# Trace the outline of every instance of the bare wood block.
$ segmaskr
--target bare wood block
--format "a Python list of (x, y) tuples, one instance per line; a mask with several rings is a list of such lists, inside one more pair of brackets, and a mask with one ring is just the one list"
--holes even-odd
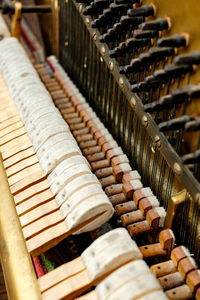
[(75, 117), (77, 118), (70, 119), (66, 122), (70, 125), (73, 124), (78, 124), (82, 122), (80, 121), (82, 121), (80, 117)]
[(97, 161), (104, 160), (105, 158), (105, 154), (104, 156), (103, 152), (97, 152), (99, 153), (95, 153), (93, 154), (87, 155), (87, 159), (89, 162), (89, 163)]
[(123, 226), (127, 226), (128, 225), (136, 222), (143, 221), (145, 218), (143, 214), (140, 210), (135, 210), (137, 211), (132, 211), (128, 213), (121, 215), (121, 219), (123, 224)]
[(27, 134), (26, 136), (20, 137), (20, 143), (18, 139), (14, 139), (14, 140), (6, 144), (6, 146), (2, 146), (1, 149), (3, 160), (7, 159), (16, 154), (17, 153), (21, 152), (21, 151), (29, 148), (33, 145), (32, 144), (29, 138), (28, 140)]
[(116, 206), (115, 205), (128, 201), (127, 200), (124, 195), (123, 193), (118, 193), (120, 194), (113, 195), (109, 197), (109, 199), (112, 204), (112, 205)]
[(105, 191), (108, 196), (109, 196), (123, 192), (122, 191), (122, 184), (116, 184), (112, 185), (108, 187), (106, 187)]
[(120, 204), (116, 205), (115, 208), (116, 211), (118, 215), (120, 215), (130, 212), (135, 211), (137, 208), (134, 202), (132, 201), (127, 201), (127, 202)]
[(132, 180), (138, 179), (141, 180), (141, 177), (139, 173), (137, 172), (139, 171), (134, 170), (133, 171), (127, 172), (127, 173), (123, 175), (123, 183), (130, 182)]
[(145, 234), (151, 231), (152, 231), (152, 229), (149, 224), (148, 221), (145, 220), (145, 221), (138, 222), (130, 225), (129, 224), (127, 228), (131, 236), (131, 237), (136, 236), (143, 234)]
[(123, 185), (123, 192), (128, 199), (132, 199), (133, 198), (133, 194), (136, 190), (141, 189), (143, 185), (142, 184), (140, 180), (133, 180), (124, 184)]
[(4, 122), (0, 121), (0, 130), (3, 130), (10, 126), (11, 126), (19, 122), (21, 122), (21, 120), (19, 116), (20, 115), (16, 115), (8, 119), (3, 121)]
[(88, 134), (89, 132), (88, 128), (87, 127), (82, 129), (76, 130), (75, 131), (74, 129), (73, 134), (75, 137), (81, 135)]
[(80, 297), (76, 298), (78, 300), (98, 300), (99, 299), (95, 291), (96, 290), (92, 291)]
[(174, 246), (175, 238), (174, 234), (173, 234), (172, 230), (168, 229), (164, 229), (166, 230), (162, 230), (159, 234), (159, 241), (163, 248), (163, 249), (167, 250), (167, 259), (171, 258), (170, 257), (171, 252)]
[(99, 179), (112, 175), (112, 167), (108, 167), (106, 168), (100, 169), (95, 172), (95, 174), (97, 177)]
[(83, 152), (85, 156), (101, 152), (101, 148), (98, 146), (93, 146), (95, 147), (85, 148), (83, 151)]
[[(54, 197), (51, 192), (50, 189), (48, 189), (34, 195), (21, 203), (17, 205), (16, 204), (16, 209), (19, 216), (20, 216), (26, 213), (34, 208), (51, 200), (55, 198)], [(18, 196), (17, 194), (16, 196)]]
[(32, 179), (30, 178), (32, 174), (36, 173), (41, 171), (41, 167), (39, 163), (37, 163), (32, 166), (26, 168), (17, 173), (18, 174), (13, 175), (8, 178), (9, 185), (11, 186), (22, 180), (28, 176), (30, 181)]
[(191, 291), (195, 294), (198, 288), (199, 290), (200, 286), (200, 270), (196, 270), (192, 271), (188, 274), (186, 279), (186, 283), (189, 287)]
[(14, 200), (16, 204), (16, 205), (21, 203), (36, 196), (36, 197), (38, 196), (39, 198), (39, 194), (44, 191), (49, 190), (49, 185), (46, 179), (43, 180), (38, 182), (37, 182), (28, 187), (24, 190), (18, 193), (14, 196)]
[(144, 189), (139, 189), (135, 191), (134, 191), (133, 195), (133, 199), (135, 202), (138, 207), (139, 205), (139, 201), (144, 198), (148, 196), (153, 196), (153, 194), (151, 190), (149, 189), (151, 188), (142, 188)]
[(71, 131), (76, 130), (77, 130), (85, 128), (85, 124), (83, 122), (81, 123), (74, 124), (70, 124), (70, 126), (69, 126)]
[(186, 280), (188, 274), (192, 271), (197, 269), (196, 263), (195, 262), (193, 258), (191, 257), (187, 257), (183, 259), (179, 262), (178, 268), (178, 272), (179, 271), (184, 280)]
[(4, 166), (6, 169), (11, 167), (12, 166), (17, 164), (25, 159), (29, 158), (30, 157), (35, 155), (35, 151), (33, 147), (31, 145), (30, 147), (15, 154), (9, 158), (4, 160)]
[(12, 132), (13, 131), (17, 130), (23, 127), (24, 127), (23, 123), (20, 121), (15, 122), (17, 123), (11, 124), (8, 126), (2, 129), (0, 127), (0, 136), (1, 138), (6, 135)]
[(27, 212), (20, 216), (20, 221), (22, 228), (43, 217), (48, 214), (52, 213), (57, 210), (59, 209), (59, 208), (55, 200), (53, 200), (55, 199), (51, 200), (46, 203), (40, 205), (34, 208), (30, 211)]
[[(38, 172), (31, 174), (30, 173), (26, 175), (25, 176), (22, 180), (18, 181), (14, 184), (10, 186), (11, 191), (14, 196), (18, 193), (22, 191), (26, 188), (26, 189), (30, 186), (41, 181), (46, 178), (43, 173), (41, 169)], [(32, 176), (29, 176), (30, 175)]]
[(111, 162), (112, 167), (116, 166), (117, 165), (125, 163), (129, 163), (129, 161), (126, 155), (124, 153), (123, 155), (119, 155), (113, 158)]
[(89, 134), (87, 134), (76, 136), (76, 139), (78, 143), (89, 141), (93, 140), (93, 139), (92, 135), (88, 133)]
[(178, 272), (174, 272), (174, 273), (163, 276), (158, 278), (159, 283), (160, 283), (164, 290), (168, 290), (184, 284), (184, 281), (180, 273)]
[(65, 116), (67, 114), (74, 113), (75, 112), (75, 108), (72, 106), (64, 106), (60, 108), (61, 107), (59, 107), (61, 114)]
[[(53, 226), (61, 222), (65, 223), (64, 222), (64, 220), (62, 216), (61, 215), (59, 210), (57, 210), (33, 222), (22, 228), (22, 229), (24, 236), (25, 239), (28, 240), (34, 237), (35, 236), (37, 237), (39, 233), (40, 233)], [(66, 225), (65, 226), (66, 228)]]
[(94, 162), (91, 163), (91, 167), (93, 171), (97, 171), (96, 170), (105, 168), (109, 167), (109, 163), (107, 159), (103, 159), (105, 160), (102, 160)]
[(83, 149), (96, 146), (97, 144), (98, 143), (94, 140), (88, 140), (90, 141), (82, 142), (80, 143), (79, 146), (82, 150)]
[(175, 266), (178, 267), (180, 261), (185, 258), (191, 255), (190, 254), (190, 253), (187, 248), (183, 246), (179, 246), (179, 247), (174, 248), (171, 253), (171, 258)]
[(75, 113), (62, 113), (65, 120), (67, 121), (71, 119), (78, 118), (79, 116), (77, 112), (73, 112)]
[(177, 270), (172, 260), (168, 260), (168, 261), (156, 264), (151, 266), (150, 268), (153, 273), (157, 278), (163, 276), (176, 272)]
[(131, 170), (131, 168), (129, 164), (127, 163), (123, 163), (125, 164), (120, 164), (113, 167), (113, 174), (117, 181), (122, 182), (123, 175), (127, 172)]
[(100, 179), (99, 180), (103, 188), (104, 188), (111, 185), (116, 183), (116, 181), (113, 175), (111, 175)]
[(181, 300), (190, 299), (194, 296), (193, 295), (191, 291), (187, 285), (182, 285), (182, 286), (174, 288), (170, 290), (166, 291), (166, 295), (170, 298), (168, 299), (177, 300)]
[(152, 205), (148, 199), (147, 198), (143, 198), (139, 203), (139, 208), (144, 215), (146, 215), (147, 212), (151, 209), (152, 209)]
[(47, 299), (49, 300), (54, 299), (58, 297), (57, 299), (61, 299), (64, 297), (68, 299), (75, 299), (79, 294), (85, 290), (89, 289), (93, 284), (88, 275), (86, 270), (83, 270), (83, 271), (76, 274), (76, 276), (72, 276), (63, 281), (59, 283), (42, 294), (42, 296), (43, 300)]
[(140, 246), (139, 248), (143, 256), (143, 258), (152, 258), (157, 257), (166, 256), (167, 253), (166, 250), (164, 250), (160, 244), (161, 243), (156, 243), (154, 244), (147, 245), (143, 246)]
[(51, 272), (50, 272), (39, 278), (38, 277), (38, 282), (40, 287), (40, 291), (43, 293), (44, 292), (50, 288), (54, 286), (58, 283), (61, 282), (67, 278), (76, 274), (82, 271), (86, 268), (84, 264), (81, 256), (73, 260), (60, 266)]
[(27, 158), (6, 169), (6, 173), (8, 177), (8, 178), (19, 172), (28, 167), (35, 165), (37, 162), (38, 164), (38, 159), (36, 155), (34, 155), (32, 156)]

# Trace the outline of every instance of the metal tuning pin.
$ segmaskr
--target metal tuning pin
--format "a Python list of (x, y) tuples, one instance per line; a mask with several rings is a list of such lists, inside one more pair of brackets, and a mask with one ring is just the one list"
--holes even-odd
[(144, 107), (144, 111), (149, 113), (158, 112), (156, 111), (161, 111), (163, 110), (163, 106), (158, 102), (160, 101), (153, 101), (155, 102), (145, 104)]
[(105, 0), (94, 0), (90, 5), (85, 7), (85, 9), (83, 9), (83, 15), (96, 15), (102, 12), (102, 10), (108, 6), (109, 4), (109, 2)]
[(158, 18), (158, 19), (146, 22), (142, 24), (142, 30), (155, 30), (160, 31), (169, 29), (169, 27), (170, 25), (168, 20), (163, 18), (162, 20), (162, 18)]
[(180, 55), (182, 56), (177, 56), (174, 61), (176, 65), (180, 65), (184, 64), (191, 65), (196, 65), (200, 64), (200, 52), (195, 51), (187, 54)]
[(130, 64), (131, 65), (127, 65), (120, 69), (120, 73), (123, 74), (137, 73), (137, 72), (141, 71), (141, 62), (139, 58), (135, 58), (134, 60), (133, 58)]
[(185, 47), (187, 45), (187, 41), (186, 36), (182, 35), (175, 34), (175, 35), (168, 37), (158, 39), (157, 44), (160, 47), (175, 47), (173, 48)]
[(149, 49), (149, 52), (151, 56), (155, 61), (159, 61), (163, 60), (167, 57), (173, 56), (175, 54), (174, 49), (175, 48), (169, 47), (162, 47), (164, 48), (157, 47), (153, 47)]
[(184, 129), (185, 127), (185, 131), (189, 132), (198, 131), (200, 130), (200, 117), (192, 121), (186, 123)]
[(176, 65), (172, 64), (170, 65), (166, 65), (164, 69), (167, 74), (168, 77), (171, 78), (175, 79), (176, 78), (181, 77), (181, 76), (186, 74), (188, 73), (192, 73), (193, 71), (193, 66), (191, 65)]
[[(117, 19), (124, 14), (131, 5), (131, 3), (127, 4), (128, 3), (121, 4), (111, 3), (109, 6), (109, 8), (104, 9), (103, 12), (98, 18), (91, 22), (92, 29), (93, 28), (102, 28), (104, 27), (110, 22)], [(113, 18), (113, 14), (115, 14), (115, 18)]]
[(112, 16), (112, 12), (110, 8), (108, 8), (103, 10), (103, 14), (99, 15), (99, 17), (95, 19), (91, 22), (91, 27), (94, 28), (98, 28), (105, 27), (109, 21), (111, 16)]
[(184, 128), (184, 127), (186, 123), (195, 119), (193, 116), (189, 116), (185, 115), (168, 121), (163, 122), (158, 125), (160, 131), (164, 132), (167, 131), (174, 130), (178, 130)]
[(141, 47), (142, 47), (146, 46), (149, 42), (149, 40), (147, 39), (139, 39), (131, 38), (133, 39), (129, 39), (124, 42), (120, 43), (118, 47), (116, 47), (112, 50), (110, 52), (110, 57), (113, 58), (119, 57), (123, 55), (124, 53), (128, 53), (135, 49), (135, 50)]
[(159, 32), (155, 30), (145, 30), (137, 29), (139, 30), (135, 30), (134, 33), (134, 37), (139, 39), (142, 38), (150, 38), (148, 39), (154, 38), (158, 38), (159, 34)]
[(187, 154), (182, 157), (182, 162), (185, 164), (191, 164), (200, 163), (200, 150), (197, 150), (193, 153)]
[(141, 62), (142, 66), (146, 67), (147, 68), (154, 63), (154, 59), (148, 51), (147, 53), (143, 53), (139, 55), (139, 58)]
[(128, 15), (132, 17), (141, 16), (147, 17), (150, 16), (154, 16), (155, 14), (155, 7), (151, 5), (150, 6), (146, 5), (144, 5), (142, 6), (137, 8), (129, 9), (128, 11)]

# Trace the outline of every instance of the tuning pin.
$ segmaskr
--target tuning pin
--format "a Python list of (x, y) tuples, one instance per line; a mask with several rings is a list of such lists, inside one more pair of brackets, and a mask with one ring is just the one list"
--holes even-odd
[(166, 19), (158, 18), (158, 19), (146, 22), (142, 24), (142, 30), (155, 30), (160, 31), (169, 29), (170, 24), (168, 19)]
[(163, 106), (158, 102), (160, 101), (155, 101), (151, 103), (149, 103), (144, 105), (144, 111), (150, 113), (156, 112), (157, 111), (161, 111), (163, 110)]
[(112, 12), (110, 8), (105, 9), (103, 10), (103, 14), (101, 15), (99, 15), (99, 17), (93, 21), (91, 23), (91, 27), (94, 28), (98, 28), (105, 27), (110, 19), (112, 15)]
[(169, 47), (162, 47), (164, 48), (157, 47), (153, 47), (149, 49), (149, 52), (151, 56), (155, 61), (159, 61), (163, 60), (167, 57), (173, 56), (175, 54), (174, 49), (175, 48)]
[(132, 17), (141, 16), (147, 17), (150, 16), (154, 16), (155, 14), (155, 7), (153, 5), (147, 6), (149, 5), (144, 5), (142, 6), (137, 8), (129, 9), (127, 13), (128, 13), (128, 15)]
[(136, 26), (140, 24), (144, 21), (144, 17), (143, 16), (133, 17), (127, 16), (123, 16), (120, 18), (120, 22), (123, 24), (129, 25), (130, 28), (131, 25)]
[(186, 74), (189, 73), (193, 72), (193, 66), (191, 65), (176, 65), (172, 64), (170, 65), (166, 65), (164, 69), (167, 74), (169, 78), (176, 78), (181, 77), (181, 76)]
[(200, 64), (200, 52), (195, 51), (187, 54), (184, 54), (180, 56), (177, 56), (174, 61), (176, 65), (186, 64), (191, 65), (196, 65)]
[(155, 30), (149, 30), (145, 31), (138, 29), (139, 30), (135, 30), (134, 33), (134, 37), (137, 38), (157, 38), (159, 36), (159, 32)]
[(188, 122), (185, 124), (185, 130), (188, 132), (199, 131), (200, 129), (200, 117), (196, 119), (196, 120)]
[(160, 47), (175, 47), (173, 48), (185, 47), (187, 44), (187, 39), (185, 35), (180, 35), (176, 34), (174, 35), (169, 37), (161, 38), (157, 40), (157, 45)]
[(85, 9), (83, 9), (83, 15), (95, 15), (100, 13), (103, 9), (109, 5), (109, 2), (105, 0), (94, 0), (94, 1), (90, 3), (90, 5), (85, 7)]
[(139, 58), (135, 58), (134, 60), (133, 58), (130, 64), (131, 65), (127, 65), (120, 69), (120, 73), (123, 74), (137, 73), (137, 72), (141, 71), (141, 62)]
[(147, 67), (153, 64), (154, 60), (152, 56), (151, 57), (150, 53), (146, 52), (148, 53), (143, 53), (139, 55), (139, 60), (140, 58), (141, 63), (145, 68), (145, 66)]
[(185, 124), (190, 121), (194, 120), (194, 118), (193, 116), (189, 116), (186, 115), (167, 121), (160, 123), (158, 126), (160, 130), (161, 131), (163, 132), (173, 130), (178, 130), (184, 128)]
[(129, 6), (130, 8), (130, 3), (129, 5), (125, 3), (126, 4), (121, 4), (111, 3), (109, 6), (109, 7), (113, 13), (115, 13), (120, 14), (118, 13), (125, 11)]
[(143, 47), (149, 44), (149, 39), (141, 39), (131, 38), (126, 40), (126, 45), (128, 49), (136, 49), (142, 47)]
[(182, 160), (184, 164), (191, 164), (200, 163), (200, 150), (197, 150), (193, 153), (187, 154), (182, 157)]

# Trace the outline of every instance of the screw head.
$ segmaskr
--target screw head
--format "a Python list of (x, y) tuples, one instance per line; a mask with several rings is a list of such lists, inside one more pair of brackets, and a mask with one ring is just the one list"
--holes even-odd
[(97, 36), (96, 31), (93, 35), (93, 38), (95, 42), (97, 40)]
[(135, 109), (137, 105), (137, 102), (135, 98), (133, 97), (131, 97), (130, 101), (132, 105), (133, 109)]
[(182, 172), (180, 164), (176, 162), (176, 164), (175, 162), (173, 167), (174, 171), (177, 175), (181, 175), (181, 171)]
[(101, 52), (104, 57), (106, 50), (104, 46), (102, 47), (101, 48)]
[(79, 7), (79, 12), (81, 13), (83, 8), (82, 4), (80, 4)]
[(157, 134), (154, 139), (155, 146), (158, 148), (162, 147), (161, 146), (161, 141), (159, 136)]
[(89, 18), (86, 18), (85, 21), (88, 26), (90, 22)]
[(122, 88), (124, 85), (124, 81), (122, 77), (120, 77), (119, 80), (119, 86)]
[(112, 72), (114, 68), (114, 64), (111, 60), (109, 63), (109, 68), (111, 72)]
[(142, 118), (142, 123), (144, 127), (147, 127), (148, 125), (148, 120), (146, 115), (145, 114)]

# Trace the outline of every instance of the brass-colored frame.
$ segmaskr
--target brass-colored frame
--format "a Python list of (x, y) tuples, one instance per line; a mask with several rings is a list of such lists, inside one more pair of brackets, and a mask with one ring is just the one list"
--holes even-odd
[(31, 259), (26, 247), (18, 217), (16, 211), (14, 202), (11, 194), (3, 164), (2, 158), (0, 154), (0, 258), (1, 262), (8, 295), (10, 300), (41, 300), (41, 295), (38, 283)]

